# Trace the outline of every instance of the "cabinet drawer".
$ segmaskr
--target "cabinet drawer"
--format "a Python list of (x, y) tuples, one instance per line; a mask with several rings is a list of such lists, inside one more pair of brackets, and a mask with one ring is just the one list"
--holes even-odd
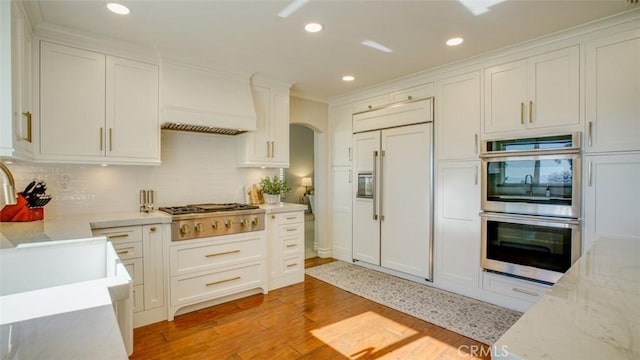
[(133, 306), (132, 304), (133, 309), (132, 310), (134, 313), (137, 312), (144, 310), (144, 290), (143, 285), (136, 285), (138, 286), (133, 286)]
[(428, 84), (418, 86), (397, 92), (393, 93), (391, 96), (391, 101), (395, 103), (395, 102), (422, 99), (434, 96), (434, 86), (432, 82)]
[(242, 291), (265, 286), (266, 267), (264, 261), (241, 266), (237, 268), (214, 272), (182, 275), (171, 278), (171, 305), (175, 306), (183, 304), (194, 303), (205, 300), (213, 299)]
[(284, 258), (282, 262), (282, 269), (281, 269), (283, 276), (289, 275), (297, 273), (304, 273), (304, 259), (302, 255), (296, 255), (298, 256)]
[(298, 212), (294, 212), (278, 214), (276, 216), (278, 225), (297, 223), (304, 223), (304, 212), (300, 211)]
[(260, 260), (265, 257), (263, 240), (261, 237), (253, 238), (252, 238), (220, 244), (198, 244), (183, 246), (176, 246), (171, 248), (170, 253), (171, 275), (176, 275), (205, 270), (223, 266), (227, 266), (243, 262)]
[(133, 259), (122, 261), (123, 264), (126, 268), (132, 280), (132, 283), (134, 286), (143, 284), (144, 275), (143, 264), (141, 257), (136, 259)]
[(107, 240), (111, 241), (114, 245), (120, 243), (125, 242), (142, 241), (142, 226), (131, 226), (129, 227), (122, 227), (110, 228), (94, 229), (93, 232), (94, 236), (98, 236), (103, 235), (107, 237)]
[(485, 272), (483, 275), (483, 288), (489, 291), (527, 301), (534, 303), (538, 301), (551, 287), (540, 284), (537, 284), (500, 275)]
[(303, 238), (299, 236), (297, 237), (284, 239), (282, 243), (282, 252), (283, 256), (287, 256), (302, 253), (304, 248), (303, 243)]
[(299, 223), (301, 224), (291, 224), (279, 225), (278, 228), (278, 237), (302, 236), (304, 235), (304, 224)]
[(142, 242), (119, 243), (114, 244), (114, 248), (117, 254), (121, 260), (136, 258), (141, 258), (143, 254), (142, 247)]

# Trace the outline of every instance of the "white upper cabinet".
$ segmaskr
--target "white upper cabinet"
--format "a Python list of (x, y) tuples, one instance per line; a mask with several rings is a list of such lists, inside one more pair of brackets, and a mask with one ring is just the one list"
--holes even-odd
[(256, 113), (256, 130), (238, 136), (238, 160), (239, 166), (250, 167), (289, 167), (289, 92), (288, 87), (271, 87), (254, 84), (252, 88), (253, 100)]
[(331, 144), (332, 162), (331, 166), (350, 166), (352, 161), (352, 123), (353, 105), (349, 103), (349, 104), (342, 105), (330, 108), (329, 115), (329, 123)]
[(391, 102), (397, 102), (422, 99), (428, 98), (434, 96), (434, 83), (429, 83), (427, 84), (413, 87), (403, 90), (395, 92), (391, 94)]
[(481, 91), (480, 72), (474, 72), (437, 81), (436, 86), (436, 109), (437, 113), (435, 125), (436, 129), (436, 151), (438, 159), (446, 160), (478, 159), (481, 110)]
[(359, 101), (355, 102), (353, 106), (354, 106), (354, 113), (366, 111), (379, 107), (386, 105), (391, 103), (391, 94), (384, 94), (382, 95), (376, 96)]
[(496, 133), (517, 131), (527, 129), (553, 129), (577, 130), (580, 123), (579, 104), (579, 46), (575, 46), (484, 69), (485, 99), (484, 134), (489, 137)]
[(40, 41), (40, 79), (39, 150), (37, 160), (82, 163), (148, 164), (160, 162), (158, 104), (158, 69), (156, 65), (118, 58), (99, 53), (53, 43)]
[(635, 29), (630, 31), (619, 33), (588, 42), (586, 46), (586, 129), (585, 150), (590, 152), (640, 150), (640, 30)]
[(32, 37), (31, 28), (20, 2), (6, 1), (1, 4), (2, 47), (0, 51), (2, 58), (0, 62), (1, 82), (0, 86), (3, 94), (1, 109), (2, 113), (0, 121), (0, 157), (8, 157), (28, 160), (32, 158), (33, 147), (32, 142), (32, 115), (33, 111), (31, 91), (32, 55), (31, 53)]

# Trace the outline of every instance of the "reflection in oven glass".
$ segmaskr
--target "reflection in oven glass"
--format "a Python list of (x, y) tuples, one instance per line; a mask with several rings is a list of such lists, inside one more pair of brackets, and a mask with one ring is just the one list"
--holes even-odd
[(555, 228), (531, 225), (492, 221), (487, 222), (487, 258), (504, 262), (534, 267), (559, 272), (565, 272), (571, 265), (571, 229)]

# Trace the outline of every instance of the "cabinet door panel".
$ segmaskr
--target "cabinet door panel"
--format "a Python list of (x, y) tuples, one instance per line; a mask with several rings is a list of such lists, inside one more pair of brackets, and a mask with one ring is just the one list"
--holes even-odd
[(634, 30), (594, 41), (587, 44), (586, 71), (586, 110), (587, 136), (585, 150), (590, 151), (611, 151), (640, 150), (640, 30)]
[(429, 123), (386, 130), (382, 131), (381, 146), (383, 153), (380, 159), (380, 195), (379, 200), (381, 223), (381, 266), (429, 279), (431, 275), (430, 247), (431, 239), (431, 164), (432, 129), (433, 125)]
[(41, 45), (40, 82), (40, 151), (42, 155), (65, 156), (104, 156), (105, 122), (105, 55), (42, 41)]
[(640, 154), (635, 154), (602, 156), (604, 155), (585, 156), (585, 160), (587, 167), (585, 174), (584, 232), (583, 253), (589, 250), (595, 241), (604, 236), (640, 236), (640, 192), (638, 188), (640, 181)]
[(438, 104), (436, 108), (438, 112), (436, 127), (438, 135), (437, 155), (439, 159), (470, 159), (477, 158), (479, 146), (479, 133), (481, 113), (481, 95), (480, 75), (478, 71), (453, 78), (438, 81), (436, 100)]
[(289, 101), (289, 92), (280, 90), (272, 89), (271, 104), (270, 131), (272, 144), (271, 147), (271, 152), (272, 152), (270, 161), (281, 164), (284, 167), (288, 167), (289, 163)]
[(270, 143), (269, 132), (270, 96), (268, 88), (253, 86), (252, 89), (253, 100), (256, 113), (256, 131), (243, 135), (248, 138), (247, 145), (248, 156), (254, 161), (267, 161)]
[(456, 284), (475, 288), (479, 287), (480, 271), (480, 259), (481, 231), (479, 214), (480, 210), (480, 188), (478, 176), (479, 164), (476, 160), (471, 162), (453, 162), (441, 163), (438, 169), (438, 175), (437, 192), (438, 196), (436, 230), (436, 267), (437, 271), (435, 280), (439, 282), (452, 282)]
[(107, 60), (106, 102), (107, 156), (142, 158), (159, 158), (159, 131), (158, 104), (158, 66), (110, 56)]
[(331, 196), (331, 221), (332, 256), (336, 259), (346, 261), (353, 260), (352, 251), (352, 171), (351, 167), (332, 167)]
[(580, 123), (579, 112), (579, 50), (576, 46), (569, 48), (541, 55), (529, 59), (529, 94), (527, 108), (528, 113), (526, 116), (529, 127), (542, 128), (554, 127), (564, 125), (576, 125)]
[(525, 100), (527, 96), (527, 60), (518, 61), (489, 68), (485, 70), (485, 107), (484, 130), (487, 133), (515, 130), (519, 130), (524, 128), (524, 112), (523, 108)]
[(331, 142), (332, 164), (334, 166), (339, 166), (350, 165), (352, 160), (352, 121), (353, 107), (351, 104), (349, 104), (331, 109), (329, 121), (331, 134)]
[(166, 276), (164, 270), (164, 250), (165, 248), (163, 236), (165, 231), (169, 229), (169, 225), (154, 224), (142, 226), (144, 270), (144, 306), (145, 310), (161, 307), (165, 306), (165, 286)]

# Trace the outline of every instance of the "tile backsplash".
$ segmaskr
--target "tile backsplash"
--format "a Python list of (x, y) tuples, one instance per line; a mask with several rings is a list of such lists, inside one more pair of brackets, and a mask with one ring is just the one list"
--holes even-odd
[(244, 186), (258, 183), (261, 176), (277, 174), (277, 169), (241, 168), (236, 167), (236, 138), (228, 136), (162, 131), (162, 138), (161, 166), (141, 166), (55, 165), (28, 163), (12, 164), (8, 165), (15, 177), (17, 190), (21, 191), (32, 179), (43, 179), (47, 184), (47, 193), (52, 195), (53, 199), (45, 208), (46, 217), (95, 213), (139, 211), (139, 189), (151, 189), (155, 191), (155, 206), (169, 206), (193, 203), (222, 202), (245, 202)]

